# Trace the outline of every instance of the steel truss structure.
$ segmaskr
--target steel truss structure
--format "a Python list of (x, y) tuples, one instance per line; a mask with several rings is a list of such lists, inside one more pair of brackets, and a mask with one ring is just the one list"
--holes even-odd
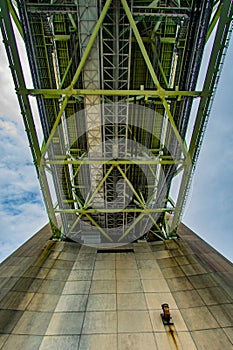
[[(233, 4), (231, 0), (222, 1), (204, 0), (156, 0), (152, 1), (126, 0), (21, 0), (15, 1), (1, 0), (1, 30), (33, 158), (42, 190), (48, 215), (57, 238), (67, 237), (90, 244), (109, 242), (122, 243), (142, 236), (166, 239), (174, 237), (182, 214), (201, 145), (215, 91), (232, 30)], [(13, 19), (25, 43), (33, 81), (34, 90), (26, 87), (12, 24)], [(205, 45), (214, 30), (216, 32), (202, 90), (195, 90)], [(36, 96), (44, 140), (40, 147), (37, 135), (29, 96)], [(190, 144), (186, 143), (193, 100), (198, 98), (199, 104), (194, 120)], [(181, 180), (176, 201), (171, 196), (173, 181), (178, 175)], [(57, 213), (61, 216), (62, 226), (57, 229)]]

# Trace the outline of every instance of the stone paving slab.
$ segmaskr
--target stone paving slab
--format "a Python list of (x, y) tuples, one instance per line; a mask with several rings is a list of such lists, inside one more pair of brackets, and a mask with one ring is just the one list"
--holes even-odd
[[(187, 349), (191, 350), (204, 349), (211, 343), (211, 349), (219, 350), (232, 348), (233, 334), (233, 311), (232, 294), (228, 284), (222, 283), (220, 272), (216, 273), (216, 267), (212, 260), (210, 265), (201, 262), (197, 254), (183, 240), (175, 240), (167, 242), (133, 243), (123, 247), (133, 250), (129, 252), (116, 251), (105, 253), (98, 249), (69, 242), (46, 242), (37, 247), (38, 257), (27, 256), (28, 266), (16, 267), (28, 250), (24, 247), (19, 255), (7, 260), (0, 268), (0, 281), (5, 294), (0, 294), (0, 349), (61, 350), (116, 350)], [(173, 325), (164, 325), (161, 316), (163, 303), (169, 304)], [(224, 259), (219, 269), (226, 271), (231, 271)], [(5, 288), (7, 284), (6, 277), (9, 281), (9, 288)], [(33, 240), (30, 240), (30, 245), (34, 246)], [(40, 244), (37, 236), (36, 245)], [(198, 248), (200, 253), (201, 246), (199, 243)], [(205, 255), (208, 250), (205, 246)]]

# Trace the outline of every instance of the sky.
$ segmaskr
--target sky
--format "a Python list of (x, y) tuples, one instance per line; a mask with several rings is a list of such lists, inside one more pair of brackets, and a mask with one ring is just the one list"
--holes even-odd
[(232, 220), (233, 198), (233, 94), (232, 86), (233, 78), (233, 38), (231, 38), (230, 44), (227, 53), (211, 112), (204, 139), (192, 184), (189, 201), (184, 213), (183, 222), (203, 238), (223, 255), (233, 262), (233, 225)]
[[(17, 99), (12, 78), (6, 57), (5, 49), (0, 35), (0, 108), (0, 261), (2, 261), (18, 247), (40, 229), (48, 220), (44, 207), (38, 181), (32, 159)], [(22, 61), (26, 62), (25, 54), (22, 50), (23, 57)], [(30, 77), (28, 72), (26, 69), (25, 76)], [(26, 86), (32, 87), (30, 84)]]
[[(231, 40), (227, 55), (212, 109), (204, 141), (199, 158), (186, 208), (184, 212), (183, 222), (227, 258), (233, 262), (233, 227), (232, 223), (233, 193), (233, 114), (232, 110), (233, 93), (232, 89), (233, 73), (233, 40)], [(43, 226), (48, 221), (31, 155), (18, 104), (10, 71), (8, 67), (4, 46), (1, 37), (0, 46), (0, 107), (0, 234), (0, 262), (2, 261)], [(25, 75), (28, 79), (26, 87), (32, 87), (26, 65), (24, 65)], [(25, 54), (22, 50), (22, 61), (26, 62)]]

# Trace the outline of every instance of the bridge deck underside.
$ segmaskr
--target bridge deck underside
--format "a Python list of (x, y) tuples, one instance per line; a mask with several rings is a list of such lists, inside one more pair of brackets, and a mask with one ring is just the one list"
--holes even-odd
[(193, 99), (199, 95), (194, 93), (213, 6), (211, 1), (160, 1), (90, 0), (70, 1), (61, 2), (41, 1), (19, 1), (19, 11), (35, 89), (29, 91), (36, 96), (44, 137), (44, 145), (42, 149), (42, 164), (48, 179), (51, 172), (56, 194), (53, 212), (61, 214), (64, 234), (72, 238), (82, 237), (85, 231), (86, 240), (98, 237), (96, 242), (111, 241), (110, 232), (114, 231), (117, 241), (132, 240), (142, 233), (153, 232), (157, 238), (163, 239), (173, 235), (178, 223), (186, 193), (183, 189), (178, 204), (172, 203), (170, 192), (173, 178), (180, 172), (189, 177), (191, 161), (186, 149), (185, 140)]

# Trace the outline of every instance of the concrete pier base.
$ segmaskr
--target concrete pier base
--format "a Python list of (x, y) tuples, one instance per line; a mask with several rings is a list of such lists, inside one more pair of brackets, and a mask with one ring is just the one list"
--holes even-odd
[[(0, 265), (0, 350), (22, 349), (26, 350), (45, 349), (115, 350), (188, 349), (209, 349), (216, 350), (231, 349), (233, 344), (233, 265), (186, 227), (181, 224), (178, 233), (180, 238), (166, 241), (132, 243), (107, 253), (102, 250), (69, 242), (56, 242), (49, 240), (51, 236), (50, 227), (46, 226)], [(168, 304), (173, 325), (164, 324), (161, 315), (163, 302)]]

